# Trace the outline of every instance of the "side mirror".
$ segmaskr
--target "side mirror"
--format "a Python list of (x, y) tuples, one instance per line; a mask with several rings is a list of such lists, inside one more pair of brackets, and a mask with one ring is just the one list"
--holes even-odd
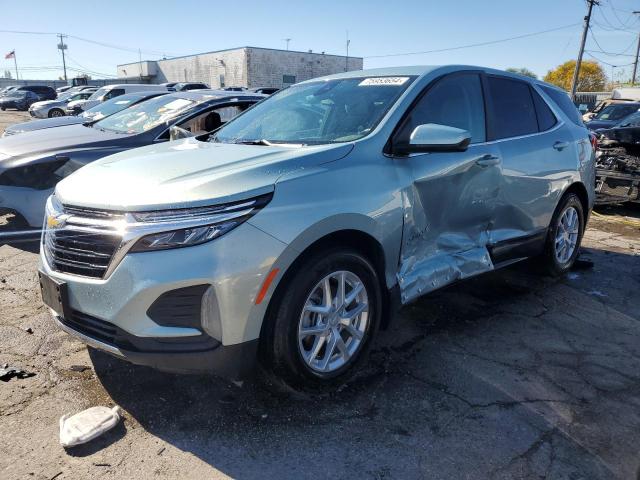
[(471, 134), (466, 130), (439, 124), (424, 124), (416, 127), (411, 134), (408, 144), (398, 145), (394, 148), (394, 151), (402, 154), (432, 152), (448, 152), (465, 151), (471, 140)]
[(173, 126), (169, 128), (170, 136), (170, 141), (186, 138), (188, 138), (193, 136), (195, 135), (191, 132), (185, 129), (181, 128), (177, 126)]

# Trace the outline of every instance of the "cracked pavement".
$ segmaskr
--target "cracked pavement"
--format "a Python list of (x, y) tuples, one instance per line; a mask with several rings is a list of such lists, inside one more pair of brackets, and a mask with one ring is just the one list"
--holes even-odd
[[(585, 237), (582, 257), (595, 263), (592, 269), (576, 269), (560, 280), (539, 275), (530, 261), (460, 283), (422, 298), (400, 311), (391, 329), (380, 334), (365, 370), (337, 392), (329, 395), (288, 397), (272, 394), (252, 380), (239, 386), (208, 377), (171, 375), (132, 365), (90, 349), (54, 326), (40, 300), (36, 280), (37, 244), (0, 245), (0, 365), (5, 363), (36, 373), (35, 377), (0, 383), (0, 479), (188, 478), (303, 478), (564, 479), (639, 479), (640, 417), (640, 226), (640, 209), (608, 208), (592, 218)], [(125, 409), (124, 423), (95, 441), (67, 452), (58, 444), (58, 418), (95, 405), (115, 406)], [(0, 218), (0, 230), (13, 228), (10, 217)], [(632, 223), (621, 223), (623, 213)]]

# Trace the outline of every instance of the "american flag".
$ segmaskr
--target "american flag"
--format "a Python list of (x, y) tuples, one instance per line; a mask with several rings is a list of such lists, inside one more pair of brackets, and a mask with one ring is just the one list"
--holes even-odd
[(15, 50), (12, 50), (12, 51), (8, 53), (5, 55), (5, 59), (15, 58)]

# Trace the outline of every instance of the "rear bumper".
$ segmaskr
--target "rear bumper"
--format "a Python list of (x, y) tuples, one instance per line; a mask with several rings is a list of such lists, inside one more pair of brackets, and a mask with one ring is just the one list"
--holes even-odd
[(257, 355), (258, 340), (249, 341), (234, 345), (225, 346), (211, 338), (206, 348), (197, 348), (191, 351), (187, 349), (171, 351), (159, 351), (163, 346), (163, 339), (144, 339), (149, 350), (141, 349), (126, 349), (121, 346), (111, 342), (99, 339), (82, 331), (77, 322), (70, 322), (52, 313), (52, 316), (60, 329), (71, 335), (76, 337), (88, 345), (116, 357), (138, 365), (147, 366), (163, 371), (174, 373), (211, 374), (225, 378), (234, 379), (242, 378), (252, 371), (256, 363)]

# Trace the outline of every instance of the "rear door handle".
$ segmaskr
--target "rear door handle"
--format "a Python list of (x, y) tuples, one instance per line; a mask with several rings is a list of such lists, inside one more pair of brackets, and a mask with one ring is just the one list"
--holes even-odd
[(553, 144), (553, 148), (559, 151), (561, 151), (569, 146), (569, 142), (563, 141), (558, 141)]
[(500, 162), (500, 158), (491, 154), (486, 154), (476, 160), (476, 164), (482, 167), (486, 167), (498, 165)]

